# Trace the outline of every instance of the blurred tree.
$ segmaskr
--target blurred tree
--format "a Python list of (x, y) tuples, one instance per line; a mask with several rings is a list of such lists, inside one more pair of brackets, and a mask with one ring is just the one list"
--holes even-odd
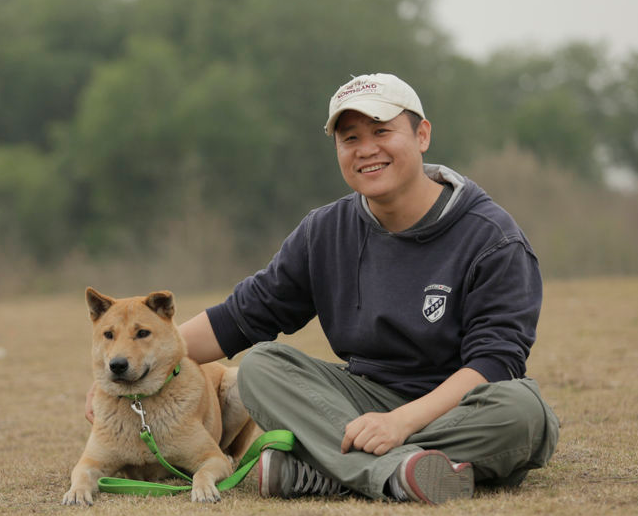
[(123, 21), (124, 3), (108, 0), (3, 0), (0, 4), (0, 143), (32, 142), (42, 148), (46, 147), (48, 126), (52, 121), (67, 120), (73, 116), (77, 97), (85, 85), (95, 64), (103, 60), (112, 58), (118, 54), (125, 29)]
[(284, 130), (281, 121), (275, 114), (261, 88), (260, 76), (251, 68), (218, 63), (209, 65), (181, 91), (175, 101), (174, 136), (180, 147), (180, 164), (175, 173), (183, 181), (196, 187), (185, 192), (184, 203), (197, 202), (233, 221), (237, 234), (237, 240), (240, 245), (249, 246), (252, 240), (259, 242), (259, 234), (269, 226), (277, 216), (263, 217), (273, 207), (276, 179), (273, 174), (277, 167), (273, 150), (283, 138)]
[(0, 224), (1, 245), (4, 252), (9, 247), (27, 254), (41, 264), (49, 263), (59, 256), (68, 240), (68, 229), (65, 224), (65, 210), (70, 193), (66, 185), (55, 176), (55, 167), (51, 157), (46, 156), (33, 146), (28, 145), (0, 146)]
[(138, 247), (152, 249), (165, 224), (182, 219), (189, 209), (231, 228), (240, 259), (261, 263), (307, 211), (348, 192), (338, 169), (332, 140), (322, 135), (330, 95), (353, 75), (376, 72), (396, 73), (418, 90), (433, 128), (433, 141), (425, 160), (451, 165), (463, 173), (474, 156), (513, 143), (549, 162), (557, 162), (590, 181), (600, 177), (600, 148), (616, 162), (638, 169), (638, 56), (614, 68), (605, 49), (581, 43), (568, 45), (548, 55), (507, 49), (481, 64), (455, 54), (446, 35), (433, 23), (429, 0), (295, 0), (241, 0), (212, 2), (208, 0), (0, 0), (0, 202), (0, 228), (43, 262), (74, 247), (87, 248), (95, 256)]
[(529, 97), (518, 106), (513, 119), (513, 137), (521, 147), (530, 151), (545, 161), (554, 161), (584, 177), (597, 179), (600, 172), (599, 166), (594, 159), (595, 127), (578, 107), (576, 100), (568, 89), (558, 89), (541, 94)]
[[(132, 4), (129, 24), (132, 35), (121, 57), (97, 67), (66, 138), (66, 155), (72, 157), (77, 193), (73, 220), (85, 226), (84, 238), (96, 242), (113, 242), (117, 234), (134, 229), (138, 239), (150, 220), (159, 221), (174, 214), (184, 200), (184, 183), (196, 184), (186, 191), (199, 191), (205, 204), (229, 217), (243, 237), (236, 240), (258, 247), (271, 235), (287, 231), (309, 209), (348, 191), (338, 171), (331, 141), (322, 135), (329, 96), (353, 74), (381, 71), (396, 73), (429, 90), (436, 98), (445, 99), (455, 76), (442, 74), (440, 80), (429, 80), (431, 72), (442, 68), (450, 55), (448, 42), (430, 23), (427, 16), (428, 1), (382, 0), (371, 5), (360, 0), (346, 0), (351, 7), (345, 10), (343, 0), (299, 1), (292, 5), (273, 0), (240, 0), (230, 3), (189, 0), (180, 2), (140, 0)], [(385, 37), (381, 39), (367, 29), (383, 20)], [(447, 154), (462, 155), (462, 146), (449, 144)], [(471, 124), (457, 133), (468, 141)], [(161, 213), (150, 212), (162, 205)]]
[(620, 71), (613, 82), (609, 84), (601, 100), (602, 110), (605, 116), (602, 124), (606, 134), (605, 143), (612, 155), (613, 161), (630, 169), (638, 175), (638, 53), (634, 53), (621, 64)]
[(491, 102), (487, 114), (493, 119), (489, 125), (492, 130), (492, 145), (501, 146), (508, 141), (513, 141), (522, 148), (531, 150), (544, 159), (554, 160), (586, 179), (597, 180), (601, 178), (601, 164), (597, 159), (597, 145), (606, 140), (602, 122), (605, 117), (601, 96), (611, 76), (605, 49), (585, 43), (571, 43), (550, 54), (537, 54), (515, 49), (505, 50), (494, 54), (483, 70), (486, 90), (483, 96)]
[(168, 40), (131, 37), (127, 42), (125, 55), (117, 60), (99, 65), (81, 97), (77, 116), (66, 132), (59, 130), (58, 140), (66, 145), (62, 152), (68, 169), (62, 172), (73, 185), (76, 193), (69, 211), (72, 225), (77, 227), (82, 240), (90, 250), (97, 251), (119, 244), (146, 245), (145, 238), (155, 222), (164, 220), (167, 215), (172, 214), (179, 203), (182, 180), (176, 172), (179, 162), (179, 142), (175, 131), (172, 105), (185, 84), (178, 54)]

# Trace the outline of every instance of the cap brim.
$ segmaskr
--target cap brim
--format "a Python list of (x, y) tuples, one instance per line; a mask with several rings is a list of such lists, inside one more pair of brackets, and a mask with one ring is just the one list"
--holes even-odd
[(404, 108), (396, 105), (377, 100), (371, 100), (366, 100), (353, 101), (345, 103), (329, 117), (324, 128), (327, 135), (332, 136), (335, 131), (335, 127), (341, 114), (346, 111), (351, 110), (359, 112), (377, 121), (385, 122), (391, 120), (403, 112)]

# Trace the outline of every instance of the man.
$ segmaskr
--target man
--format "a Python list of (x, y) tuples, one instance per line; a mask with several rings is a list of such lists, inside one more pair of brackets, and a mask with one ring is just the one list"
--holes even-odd
[[(340, 88), (331, 99), (325, 132), (334, 138), (340, 169), (353, 194), (311, 212), (288, 237), (267, 268), (240, 282), (226, 302), (207, 310), (180, 326), (191, 357), (202, 363), (233, 355), (255, 344), (240, 364), (239, 391), (250, 414), (264, 430), (286, 428), (296, 434), (297, 446), (292, 454), (268, 450), (260, 460), (260, 493), (264, 496), (293, 497), (304, 493), (328, 494), (347, 489), (375, 498), (422, 501), (435, 504), (455, 498), (472, 496), (475, 481), (517, 486), (530, 469), (546, 465), (558, 438), (558, 420), (541, 398), (535, 381), (525, 378), (525, 362), (534, 340), (541, 302), (541, 280), (536, 257), (516, 222), (472, 181), (443, 166), (422, 164), (422, 155), (430, 146), (431, 126), (412, 87), (391, 74), (358, 76)], [(346, 363), (332, 364), (309, 357), (294, 348), (272, 342), (280, 332), (293, 333), (317, 315), (333, 350)]]

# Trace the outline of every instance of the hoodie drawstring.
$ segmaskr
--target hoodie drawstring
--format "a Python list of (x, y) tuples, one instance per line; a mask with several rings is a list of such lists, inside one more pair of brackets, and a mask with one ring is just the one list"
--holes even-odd
[(365, 226), (366, 228), (362, 243), (359, 249), (359, 253), (357, 263), (356, 285), (357, 293), (357, 302), (356, 307), (358, 311), (361, 307), (361, 301), (362, 303), (361, 294), (360, 278), (361, 272), (361, 266), (363, 255), (367, 242), (370, 231), (370, 227), (367, 223)]

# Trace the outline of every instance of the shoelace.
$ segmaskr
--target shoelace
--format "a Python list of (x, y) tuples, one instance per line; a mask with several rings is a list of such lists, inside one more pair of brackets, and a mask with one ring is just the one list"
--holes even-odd
[(296, 482), (293, 488), (293, 493), (306, 494), (329, 495), (337, 494), (341, 490), (341, 485), (335, 480), (325, 476), (303, 461), (295, 460), (294, 464), (296, 468)]
[(388, 478), (388, 483), (391, 495), (398, 501), (408, 501), (409, 499), (408, 495), (402, 488), (399, 483), (398, 476), (395, 472)]

